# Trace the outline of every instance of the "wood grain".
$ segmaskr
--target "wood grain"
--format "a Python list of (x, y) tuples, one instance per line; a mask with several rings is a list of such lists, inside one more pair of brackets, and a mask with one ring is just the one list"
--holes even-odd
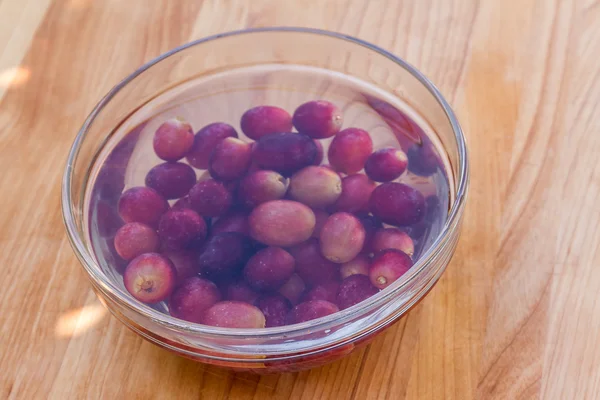
[[(600, 118), (596, 117), (600, 98), (600, 2), (589, 0), (425, 0), (236, 1), (104, 0), (0, 0), (0, 203), (0, 288), (0, 399), (70, 398), (335, 399), (600, 399), (600, 304), (597, 300), (600, 283)], [(377, 44), (407, 59), (432, 79), (455, 107), (468, 138), (472, 168), (471, 188), (461, 241), (447, 272), (424, 301), (369, 346), (334, 364), (301, 373), (266, 376), (227, 372), (176, 357), (136, 337), (100, 307), (66, 240), (59, 209), (60, 177), (73, 136), (92, 107), (111, 86), (147, 60), (192, 39), (228, 30), (271, 25), (309, 26), (343, 32)]]

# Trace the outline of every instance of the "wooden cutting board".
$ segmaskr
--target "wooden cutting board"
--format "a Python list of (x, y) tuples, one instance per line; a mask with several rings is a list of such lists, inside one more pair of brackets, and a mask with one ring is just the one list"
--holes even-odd
[[(0, 335), (0, 399), (109, 399), (190, 398), (213, 399), (591, 399), (600, 398), (600, 153), (600, 2), (592, 0), (327, 0), (203, 0), (0, 0)], [(470, 196), (459, 247), (444, 276), (424, 301), (372, 344), (345, 359), (322, 368), (301, 373), (267, 376), (232, 373), (192, 362), (163, 351), (130, 332), (100, 306), (66, 239), (59, 208), (60, 181), (67, 152), (79, 127), (96, 102), (113, 85), (144, 62), (187, 41), (223, 31), (274, 25), (292, 25), (328, 29), (357, 36), (402, 56), (432, 78), (455, 108), (468, 138), (472, 169)]]

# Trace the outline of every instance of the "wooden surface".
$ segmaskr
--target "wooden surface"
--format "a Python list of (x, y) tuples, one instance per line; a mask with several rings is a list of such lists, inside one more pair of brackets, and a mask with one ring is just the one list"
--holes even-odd
[[(203, 0), (0, 0), (0, 385), (0, 399), (110, 399), (125, 398), (278, 399), (600, 399), (600, 174), (600, 3), (596, 0), (369, 0)], [(147, 60), (190, 40), (226, 30), (273, 25), (313, 26), (347, 33), (375, 43), (407, 59), (430, 77), (455, 107), (468, 138), (472, 169), (471, 189), (460, 246), (442, 279), (423, 302), (372, 344), (340, 362), (309, 372), (268, 376), (231, 373), (184, 360), (147, 343), (123, 327), (100, 306), (66, 239), (59, 208), (60, 180), (68, 150), (78, 128), (95, 103), (114, 84)]]

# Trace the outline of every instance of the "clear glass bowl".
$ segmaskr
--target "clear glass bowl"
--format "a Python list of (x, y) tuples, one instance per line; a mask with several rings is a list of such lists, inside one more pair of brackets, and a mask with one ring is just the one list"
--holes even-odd
[[(106, 307), (127, 326), (149, 341), (183, 356), (206, 363), (259, 372), (282, 371), (310, 368), (344, 356), (396, 321), (425, 296), (443, 273), (453, 254), (458, 240), (468, 183), (468, 167), (465, 140), (453, 111), (433, 84), (412, 66), (381, 48), (348, 36), (324, 31), (294, 28), (270, 28), (233, 32), (202, 39), (175, 49), (147, 63), (112, 89), (94, 109), (77, 135), (69, 156), (63, 179), (62, 207), (65, 224), (73, 249), (90, 278), (95, 292)], [(91, 194), (101, 163), (124, 137), (152, 116), (197, 100), (199, 94), (193, 91), (194, 82), (205, 82), (204, 90), (211, 85), (222, 88), (223, 82), (235, 82), (239, 71), (250, 71), (258, 68), (266, 79), (250, 82), (255, 86), (279, 85), (278, 94), (286, 79), (296, 85), (302, 85), (317, 98), (327, 89), (328, 79), (342, 80), (377, 93), (378, 97), (402, 105), (429, 128), (427, 134), (434, 139), (445, 160), (445, 173), (449, 188), (448, 215), (439, 227), (439, 234), (433, 236), (411, 270), (386, 289), (357, 305), (332, 315), (296, 325), (252, 330), (209, 327), (180, 320), (135, 300), (128, 294), (111, 266), (96, 256), (89, 220)], [(304, 81), (294, 79), (298, 71), (330, 78)], [(379, 133), (371, 131), (374, 141)]]

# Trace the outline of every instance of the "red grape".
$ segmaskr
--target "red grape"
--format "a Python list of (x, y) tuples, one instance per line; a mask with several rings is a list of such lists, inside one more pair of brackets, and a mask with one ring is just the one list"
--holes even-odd
[(338, 273), (338, 266), (322, 256), (318, 240), (314, 239), (310, 239), (289, 249), (296, 262), (296, 271), (303, 281), (312, 286), (322, 283), (326, 283), (336, 280)]
[(229, 301), (222, 301), (211, 306), (205, 313), (201, 322), (206, 325), (228, 328), (264, 328), (266, 323), (264, 314), (257, 307), (243, 302)]
[(262, 203), (273, 200), (277, 200), (283, 198), (287, 190), (287, 183), (285, 178), (275, 171), (263, 170), (259, 170), (249, 174), (241, 180), (237, 195), (241, 203), (248, 208), (253, 208)]
[(220, 142), (214, 149), (209, 160), (209, 170), (212, 177), (221, 181), (232, 181), (241, 178), (250, 166), (251, 156), (251, 145), (233, 137), (227, 137)]
[(309, 137), (302, 134), (284, 132), (282, 133), (275, 133), (263, 136), (254, 145), (252, 157), (253, 161), (259, 168), (264, 169), (273, 170), (285, 176), (289, 176), (295, 172), (307, 166), (312, 165), (317, 156), (318, 151), (315, 142)]
[(328, 138), (336, 134), (340, 129), (343, 123), (341, 111), (333, 104), (327, 101), (311, 101), (303, 104), (295, 110), (293, 118), (293, 124), (299, 132), (317, 139)]
[(354, 174), (344, 177), (342, 180), (342, 191), (340, 196), (332, 207), (336, 211), (340, 211), (352, 213), (362, 212), (368, 210), (368, 205), (371, 194), (377, 185), (364, 174)]
[(155, 152), (158, 157), (166, 161), (176, 161), (182, 158), (188, 153), (192, 146), (194, 139), (193, 131), (190, 124), (179, 118), (173, 118), (160, 125), (154, 135), (153, 142), (153, 147)]
[(286, 318), (286, 324), (295, 324), (319, 318), (332, 314), (339, 311), (339, 308), (334, 304), (324, 300), (314, 300), (301, 303), (294, 307), (288, 314)]
[(246, 136), (252, 139), (257, 140), (266, 135), (273, 133), (290, 132), (292, 129), (292, 118), (288, 112), (278, 107), (270, 106), (258, 106), (248, 110), (242, 115), (240, 123), (242, 130)]
[(343, 280), (338, 291), (336, 303), (341, 310), (351, 307), (379, 292), (377, 288), (373, 286), (368, 276), (357, 274), (348, 277)]
[(189, 193), (190, 204), (194, 210), (203, 216), (215, 217), (225, 214), (231, 206), (233, 201), (231, 194), (223, 184), (212, 179), (210, 179), (199, 182), (192, 187)]
[(348, 213), (335, 213), (328, 218), (321, 232), (320, 240), (321, 250), (322, 254), (329, 260), (336, 263), (344, 263), (353, 259), (359, 254), (363, 247), (365, 238), (365, 230), (361, 222), (354, 216)]
[(295, 264), (294, 258), (286, 251), (278, 247), (269, 247), (259, 251), (249, 259), (243, 271), (246, 282), (255, 289), (261, 291), (273, 291), (278, 289), (285, 283), (286, 283), (294, 272)]
[(201, 169), (207, 169), (209, 165), (209, 159), (212, 152), (217, 145), (224, 139), (228, 137), (238, 138), (238, 134), (233, 127), (227, 124), (218, 122), (210, 124), (204, 127), (195, 134), (192, 146), (187, 156), (187, 160), (193, 167)]
[(145, 187), (133, 187), (122, 194), (118, 203), (118, 213), (125, 222), (140, 222), (151, 226), (156, 227), (161, 216), (168, 210), (169, 206), (168, 202), (157, 192), (153, 189)]
[(370, 155), (365, 164), (365, 173), (373, 180), (379, 182), (389, 182), (401, 176), (407, 168), (408, 160), (407, 155), (402, 150), (393, 148), (385, 148), (375, 152)]
[(339, 175), (335, 172), (323, 167), (317, 166), (309, 166), (297, 172), (291, 177), (289, 193), (292, 198), (314, 208), (322, 208), (332, 204), (337, 200), (342, 191), (342, 183)]
[(372, 261), (369, 273), (370, 280), (373, 285), (379, 289), (383, 289), (391, 284), (409, 270), (412, 265), (412, 261), (409, 256), (401, 251), (393, 249), (387, 249), (377, 254)]
[(161, 242), (164, 248), (174, 250), (183, 249), (193, 244), (197, 246), (201, 244), (205, 240), (207, 233), (207, 227), (203, 218), (198, 215), (195, 211), (188, 209), (180, 209), (178, 210), (170, 210), (162, 216), (159, 223), (158, 232)]
[(347, 128), (337, 134), (331, 143), (328, 152), (328, 156), (329, 162), (335, 170), (347, 174), (353, 174), (363, 169), (366, 161), (373, 149), (373, 145), (369, 133), (361, 129), (355, 128)]

